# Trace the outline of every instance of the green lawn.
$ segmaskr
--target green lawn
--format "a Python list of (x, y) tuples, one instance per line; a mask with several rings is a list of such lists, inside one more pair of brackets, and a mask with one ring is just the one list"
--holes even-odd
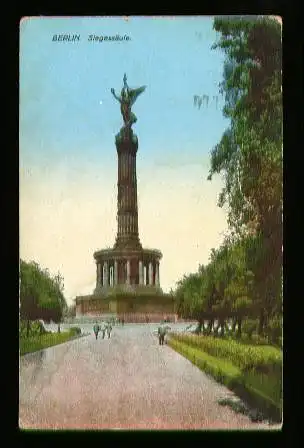
[[(194, 337), (186, 335), (173, 335), (169, 339), (168, 344), (204, 371), (248, 401), (259, 409), (267, 413), (272, 417), (280, 420), (282, 409), (282, 379), (280, 370), (275, 369), (271, 370), (271, 364), (267, 364), (270, 370), (269, 374), (254, 369), (254, 366), (248, 370), (243, 368), (243, 362), (248, 367), (248, 356), (256, 355), (255, 350), (248, 352), (248, 345), (244, 353), (244, 348), (240, 343), (238, 347), (240, 354), (236, 353), (237, 346), (230, 347), (225, 340), (222, 341), (218, 338), (210, 338), (203, 342), (204, 336)], [(269, 363), (272, 361), (276, 366), (278, 362), (278, 353), (274, 353), (271, 347), (264, 347), (265, 357)], [(260, 352), (258, 358), (263, 365), (263, 361)]]
[(24, 355), (24, 354), (33, 352), (49, 347), (63, 343), (75, 337), (75, 331), (64, 331), (60, 333), (48, 333), (40, 335), (36, 335), (28, 337), (29, 338), (24, 337), (20, 337), (19, 340), (20, 355)]

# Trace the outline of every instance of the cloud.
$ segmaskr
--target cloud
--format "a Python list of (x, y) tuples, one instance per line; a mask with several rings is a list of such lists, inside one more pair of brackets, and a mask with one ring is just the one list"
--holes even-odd
[[(88, 171), (78, 172), (59, 170), (50, 171), (47, 175), (41, 176), (38, 170), (22, 171), (20, 175), (20, 254), (22, 259), (36, 261), (54, 273), (60, 271), (65, 278), (65, 294), (69, 301), (77, 295), (93, 293), (96, 277), (96, 266), (93, 257), (94, 251), (114, 244), (116, 233), (116, 200), (117, 196), (116, 169), (113, 164), (113, 170), (99, 173), (98, 177), (94, 176), (94, 167)], [(142, 170), (138, 183), (139, 225), (140, 238), (144, 247), (152, 247), (162, 250), (163, 256), (160, 267), (160, 280), (163, 290), (168, 291), (183, 275), (197, 270), (199, 264), (207, 262), (211, 248), (220, 245), (222, 233), (227, 228), (225, 211), (216, 207), (217, 196), (221, 188), (220, 181), (207, 182), (207, 170), (198, 165), (167, 168), (162, 167), (153, 171)]]

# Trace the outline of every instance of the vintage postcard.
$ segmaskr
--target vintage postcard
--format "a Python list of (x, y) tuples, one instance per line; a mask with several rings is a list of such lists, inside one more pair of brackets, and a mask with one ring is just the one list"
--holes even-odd
[(19, 425), (20, 429), (148, 430), (281, 429), (282, 420), (282, 128), (281, 49), (282, 19), (277, 16), (117, 16), (113, 17), (24, 17), (20, 22), (20, 202)]

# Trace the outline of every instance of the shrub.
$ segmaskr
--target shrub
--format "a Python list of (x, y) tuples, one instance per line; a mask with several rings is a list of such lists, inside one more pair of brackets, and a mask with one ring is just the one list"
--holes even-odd
[(269, 339), (272, 343), (279, 343), (279, 339), (282, 338), (282, 318), (279, 316), (275, 316), (269, 320), (268, 325), (266, 331), (266, 333)]
[(31, 326), (31, 333), (32, 335), (36, 335), (45, 334), (46, 332), (46, 331), (42, 322), (38, 321), (34, 321)]
[(253, 319), (247, 319), (243, 321), (242, 325), (242, 329), (243, 333), (247, 334), (250, 340), (257, 327), (258, 321)]
[[(47, 332), (43, 324), (43, 322), (39, 321), (32, 321), (34, 322), (30, 322), (30, 333), (29, 331), (30, 336), (40, 335), (42, 334), (46, 334)], [(21, 320), (19, 324), (19, 333), (21, 337), (26, 337), (27, 329), (27, 321)]]
[(19, 335), (22, 337), (26, 335), (26, 329), (27, 325), (26, 321), (22, 320), (20, 320), (19, 325)]
[(71, 327), (70, 330), (69, 330), (72, 335), (80, 335), (81, 333), (81, 328), (79, 327), (73, 326), (75, 327)]
[(257, 334), (253, 334), (251, 340), (251, 342), (255, 344), (256, 345), (268, 345), (268, 341), (266, 337), (265, 336), (261, 336)]

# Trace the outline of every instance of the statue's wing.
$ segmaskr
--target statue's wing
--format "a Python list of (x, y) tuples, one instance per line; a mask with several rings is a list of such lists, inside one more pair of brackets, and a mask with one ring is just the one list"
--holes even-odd
[(134, 104), (139, 95), (145, 91), (146, 87), (147, 86), (142, 86), (142, 87), (135, 89), (131, 89), (130, 88), (129, 93), (131, 100), (130, 102), (132, 107), (133, 103)]

